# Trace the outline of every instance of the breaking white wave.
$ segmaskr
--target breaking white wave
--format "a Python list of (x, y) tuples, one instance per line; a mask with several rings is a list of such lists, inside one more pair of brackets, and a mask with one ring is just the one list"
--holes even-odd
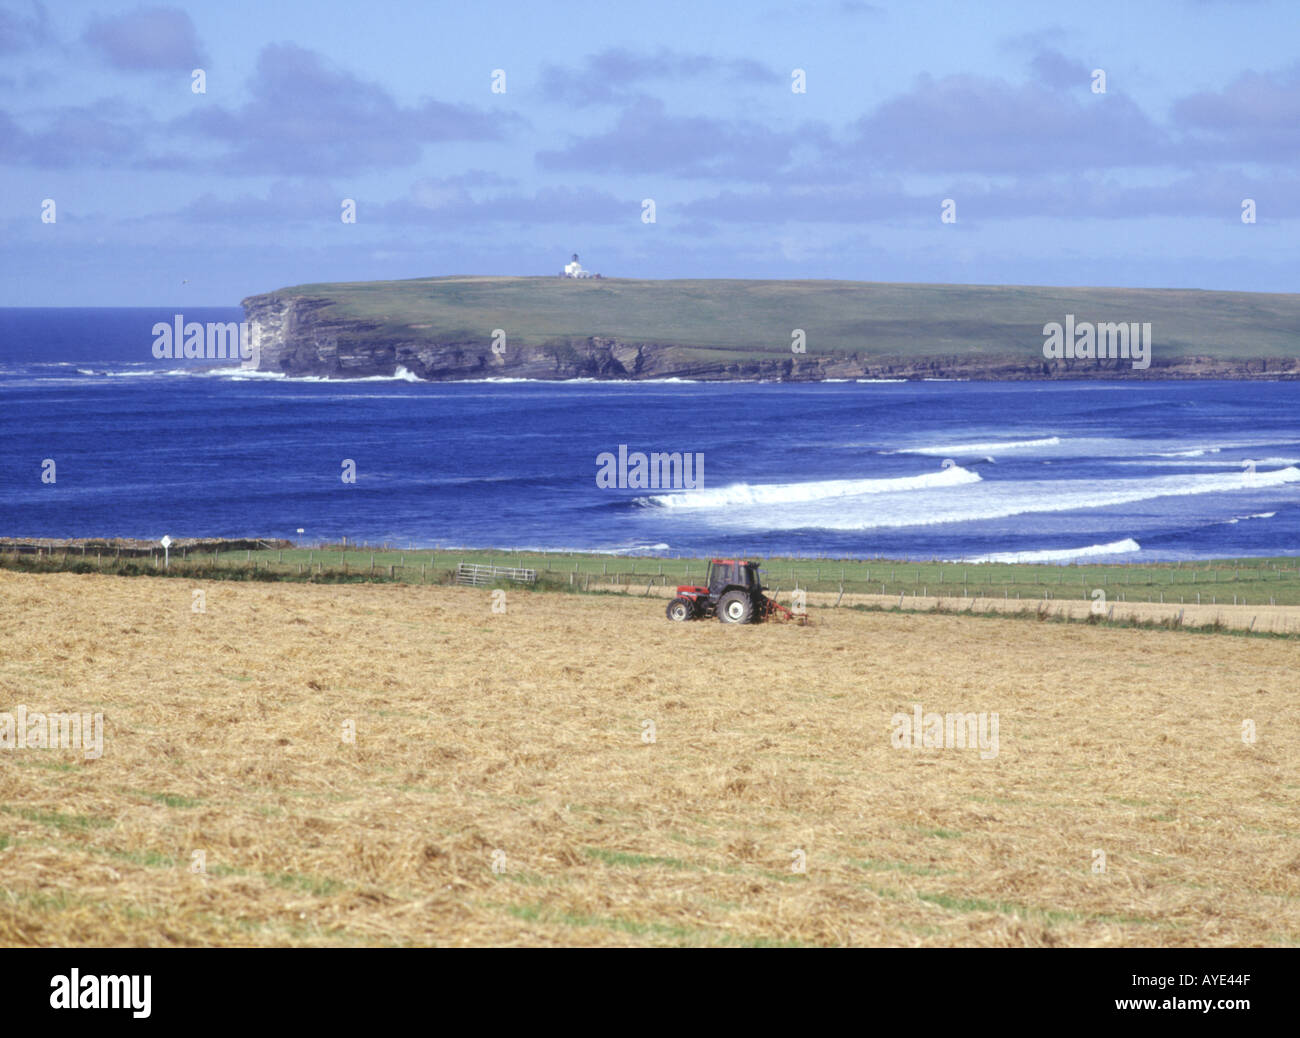
[(887, 494), (956, 486), (981, 481), (978, 474), (956, 465), (942, 470), (915, 476), (868, 479), (816, 481), (790, 484), (734, 484), (723, 488), (686, 491), (637, 499), (638, 503), (672, 508), (705, 509), (742, 505), (803, 503), (866, 495)]
[(1013, 552), (1000, 552), (959, 560), (964, 562), (977, 563), (1039, 563), (1062, 562), (1085, 557), (1118, 555), (1142, 550), (1140, 545), (1130, 537), (1119, 541), (1070, 549), (1050, 549)]
[[(1188, 474), (1137, 479), (1036, 481), (978, 481), (962, 487), (922, 487), (907, 493), (883, 493), (818, 500), (765, 501), (762, 508), (743, 508), (748, 500), (716, 503), (708, 518), (712, 525), (733, 529), (764, 530), (817, 529), (847, 531), (912, 527), (1003, 519), (1020, 515), (1094, 510), (1161, 498), (1249, 492), (1300, 482), (1300, 468), (1290, 467), (1272, 472)], [(696, 494), (724, 495), (727, 491), (702, 491), (684, 495), (686, 508)], [(966, 471), (949, 468), (946, 473)]]
[(676, 378), (650, 379), (599, 379), (586, 377), (560, 380), (505, 376), (493, 376), (470, 379), (451, 379), (441, 380), (423, 379), (400, 364), (393, 375), (379, 375), (348, 377), (308, 375), (304, 376), (291, 376), (284, 373), (242, 368), (217, 368), (191, 373), (237, 379), (260, 378), (275, 378), (290, 382), (319, 383), (345, 383), (395, 381), (449, 385), (460, 383), (469, 384), (508, 384), (531, 383), (551, 386), (570, 385), (629, 386), (652, 384), (666, 385), (675, 384), (699, 384), (699, 380)]
[(194, 373), (206, 377), (228, 377), (238, 380), (267, 379), (286, 380), (287, 376), (283, 372), (267, 371), (251, 368), (237, 367), (233, 368), (214, 368)]
[(910, 447), (884, 453), (899, 454), (910, 453), (932, 455), (944, 455), (974, 453), (987, 453), (998, 450), (1033, 448), (1060, 445), (1061, 441), (1059, 437), (1054, 436), (1043, 438), (1013, 441), (946, 444)]
[(1236, 524), (1242, 521), (1256, 519), (1268, 519), (1276, 516), (1276, 512), (1266, 512), (1264, 513), (1258, 513), (1250, 515), (1236, 517), (1225, 521), (1224, 524), (1229, 525)]
[[(1116, 461), (1112, 464), (1128, 466), (1185, 468), (1243, 468), (1247, 459), (1199, 459), (1189, 458), (1184, 460), (1140, 461), (1130, 460)], [(1251, 459), (1257, 467), (1266, 466), (1284, 467), (1294, 465), (1300, 465), (1300, 458), (1292, 457), (1264, 457), (1266, 458)]]
[[(1005, 452), (1016, 458), (1028, 458), (1039, 454), (1063, 460), (1077, 458), (1096, 460), (1129, 459), (1110, 463), (1181, 466), (1210, 465), (1228, 467), (1242, 464), (1219, 457), (1226, 450), (1240, 452), (1285, 450), (1290, 444), (1277, 440), (1181, 444), (1176, 441), (1156, 441), (1114, 436), (1065, 436), (1052, 435), (1021, 439), (992, 440), (900, 446), (885, 453), (951, 456)], [(1294, 464), (1296, 459), (1274, 459), (1257, 463)]]
[(268, 379), (289, 382), (312, 383), (358, 383), (399, 381), (404, 382), (420, 382), (424, 381), (400, 364), (392, 375), (378, 375), (350, 377), (332, 377), (311, 375), (305, 376), (290, 376), (283, 372), (267, 371), (250, 368), (221, 368), (207, 369), (199, 374), (209, 377), (229, 378), (234, 381)]
[(634, 379), (601, 379), (589, 377), (580, 377), (565, 379), (550, 379), (502, 376), (492, 376), (483, 378), (465, 379), (450, 379), (445, 381), (449, 383), (456, 382), (475, 384), (491, 384), (534, 383), (542, 385), (582, 385), (621, 386), (695, 384), (707, 384), (707, 380), (702, 380), (674, 377)]

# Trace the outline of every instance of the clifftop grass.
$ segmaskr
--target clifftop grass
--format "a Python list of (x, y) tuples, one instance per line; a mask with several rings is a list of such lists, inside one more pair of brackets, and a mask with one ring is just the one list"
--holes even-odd
[(280, 289), (261, 298), (307, 297), (326, 303), (325, 319), (365, 325), (362, 341), (491, 342), (493, 329), (504, 329), (511, 345), (547, 346), (599, 337), (637, 344), (672, 345), (700, 351), (711, 359), (739, 360), (790, 355), (793, 329), (804, 329), (809, 353), (899, 357), (995, 357), (1041, 359), (1044, 324), (1074, 314), (1078, 321), (1151, 322), (1155, 347), (1163, 359), (1199, 356), (1220, 360), (1251, 360), (1293, 357), (1300, 353), (1300, 295), (1190, 290), (910, 284), (814, 280), (669, 279), (665, 280), (458, 276), (391, 281), (310, 284)]

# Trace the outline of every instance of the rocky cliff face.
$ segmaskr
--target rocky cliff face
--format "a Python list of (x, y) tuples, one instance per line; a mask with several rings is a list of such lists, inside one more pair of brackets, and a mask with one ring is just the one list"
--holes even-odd
[(386, 336), (377, 325), (335, 317), (332, 300), (308, 296), (271, 294), (249, 297), (242, 302), (259, 370), (334, 378), (392, 376), (402, 367), (422, 380), (443, 381), (500, 377), (559, 380), (576, 378), (812, 381), (867, 378), (1065, 379), (1082, 378), (1300, 378), (1300, 360), (1230, 362), (1201, 357), (1153, 358), (1149, 369), (1134, 369), (1128, 361), (1049, 361), (1006, 355), (904, 357), (796, 354), (739, 362), (701, 357), (701, 351), (665, 344), (630, 343), (603, 336), (545, 346), (506, 346), (498, 353), (480, 337), (474, 340), (415, 338), (413, 328), (408, 335)]

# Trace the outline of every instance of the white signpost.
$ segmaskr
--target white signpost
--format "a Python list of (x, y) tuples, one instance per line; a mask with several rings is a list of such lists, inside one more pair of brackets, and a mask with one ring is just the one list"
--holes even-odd
[(160, 542), (165, 551), (165, 568), (169, 568), (169, 548), (173, 540), (168, 535), (164, 535)]

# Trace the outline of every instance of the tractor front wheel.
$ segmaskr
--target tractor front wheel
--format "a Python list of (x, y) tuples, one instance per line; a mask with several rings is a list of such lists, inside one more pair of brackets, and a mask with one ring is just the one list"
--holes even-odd
[(678, 597), (668, 604), (666, 612), (668, 619), (679, 622), (691, 619), (694, 614), (695, 608), (694, 603), (687, 599)]
[(726, 623), (750, 623), (753, 617), (753, 603), (751, 597), (743, 591), (733, 590), (723, 595), (717, 604), (717, 615), (720, 621)]

